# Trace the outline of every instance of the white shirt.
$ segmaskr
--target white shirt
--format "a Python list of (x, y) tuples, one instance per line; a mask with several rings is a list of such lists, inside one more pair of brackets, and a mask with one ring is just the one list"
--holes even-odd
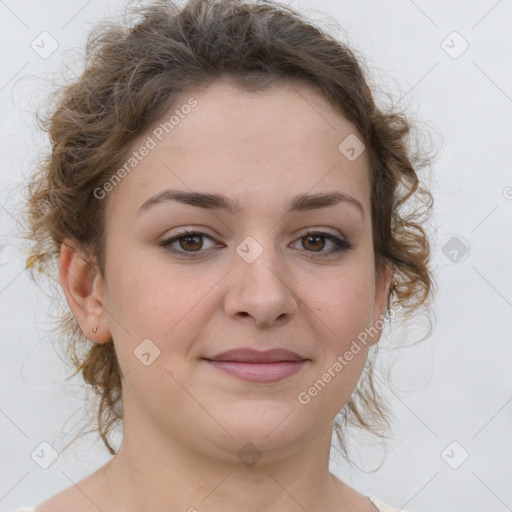
[[(373, 504), (378, 508), (379, 512), (406, 512), (405, 510), (396, 508), (387, 504), (380, 500), (374, 497), (370, 496), (368, 496), (368, 497)], [(23, 508), (18, 511), (21, 512), (34, 512), (34, 508)]]

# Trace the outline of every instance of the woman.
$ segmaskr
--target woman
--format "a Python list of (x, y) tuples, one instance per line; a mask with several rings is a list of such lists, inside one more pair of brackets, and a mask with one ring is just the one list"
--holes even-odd
[[(114, 458), (93, 474), (35, 507), (35, 512), (175, 510), (202, 511), (398, 511), (375, 497), (363, 495), (328, 471), (333, 428), (348, 459), (344, 427), (352, 423), (383, 436), (387, 422), (386, 409), (372, 383), (373, 357), (391, 304), (410, 314), (431, 300), (432, 281), (428, 267), (429, 245), (415, 210), (407, 215), (405, 207), (422, 193), (429, 208), (432, 196), (419, 185), (418, 168), (407, 148), (408, 121), (400, 114), (378, 109), (352, 51), (283, 5), (229, 0), (191, 1), (180, 9), (169, 1), (149, 4), (119, 24), (101, 24), (90, 37), (85, 71), (77, 81), (63, 90), (45, 125), (52, 141), (52, 151), (30, 185), (29, 216), (33, 246), (28, 266), (47, 271), (55, 267), (70, 310), (62, 320), (76, 368), (98, 394), (98, 431)], [(109, 442), (109, 433), (121, 422), (124, 436), (117, 454)]]

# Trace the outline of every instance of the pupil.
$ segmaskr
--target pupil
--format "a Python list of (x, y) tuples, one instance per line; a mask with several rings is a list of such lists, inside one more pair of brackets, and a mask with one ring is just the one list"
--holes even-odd
[[(196, 235), (191, 235), (183, 237), (180, 241), (180, 246), (181, 245), (183, 249), (191, 249), (196, 250), (201, 248), (202, 244), (200, 240), (200, 236)], [(192, 241), (191, 246), (187, 247), (183, 247), (181, 240), (183, 240), (183, 238), (186, 242), (184, 243), (188, 244), (190, 241), (195, 239), (196, 241), (199, 240), (199, 242), (194, 246), (196, 247), (191, 247), (195, 244)]]
[(317, 236), (308, 236), (306, 237), (308, 245), (312, 240), (320, 241), (320, 248), (317, 243), (316, 245), (313, 241), (314, 248), (318, 249), (322, 249), (324, 245), (324, 244), (323, 240), (321, 236), (315, 235)]

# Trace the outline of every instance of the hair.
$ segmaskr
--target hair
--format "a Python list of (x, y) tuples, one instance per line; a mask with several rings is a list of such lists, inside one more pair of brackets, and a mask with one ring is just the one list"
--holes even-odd
[[(362, 62), (352, 49), (289, 7), (277, 2), (252, 2), (244, 0), (191, 0), (181, 7), (170, 1), (164, 0), (133, 6), (129, 3), (120, 20), (102, 20), (91, 31), (87, 40), (83, 71), (78, 78), (57, 88), (46, 100), (47, 112), (35, 114), (40, 129), (48, 133), (52, 149), (41, 155), (27, 186), (26, 221), (30, 246), (26, 266), (54, 278), (57, 274), (61, 246), (66, 239), (75, 240), (102, 276), (105, 268), (104, 203), (93, 192), (105, 184), (127, 157), (135, 141), (166, 114), (184, 96), (226, 77), (243, 90), (255, 92), (285, 84), (302, 84), (312, 87), (355, 127), (366, 148), (371, 182), (371, 214), (376, 272), (380, 272), (386, 262), (392, 268), (393, 276), (387, 299), (388, 311), (400, 311), (405, 319), (429, 306), (432, 300), (434, 280), (428, 265), (430, 256), (429, 240), (422, 224), (427, 221), (432, 209), (432, 195), (419, 179), (417, 171), (431, 162), (421, 151), (414, 152), (411, 144), (412, 120), (396, 107), (379, 108), (374, 101)], [(90, 344), (68, 307), (62, 301), (55, 332), (60, 334), (68, 356), (75, 369), (94, 390), (96, 430), (111, 454), (116, 454), (109, 441), (109, 434), (123, 421), (121, 372), (112, 339), (103, 344)], [(384, 438), (389, 427), (390, 411), (375, 385), (372, 359), (368, 358), (363, 374), (350, 399), (336, 419), (335, 431), (343, 453), (347, 456), (345, 426), (353, 426)]]

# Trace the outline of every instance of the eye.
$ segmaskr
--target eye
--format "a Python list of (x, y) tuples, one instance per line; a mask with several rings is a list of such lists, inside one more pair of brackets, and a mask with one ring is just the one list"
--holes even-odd
[[(200, 256), (215, 246), (215, 240), (207, 234), (196, 231), (185, 230), (181, 232), (161, 241), (158, 244), (174, 254), (182, 255), (191, 258)], [(333, 254), (352, 249), (353, 245), (349, 241), (342, 238), (331, 232), (321, 231), (314, 230), (307, 232), (294, 243), (301, 242), (302, 247), (306, 252), (315, 254), (321, 257), (326, 257)], [(205, 248), (204, 243), (205, 238), (213, 243), (213, 245)], [(329, 244), (332, 246), (329, 250), (324, 250)]]
[[(182, 232), (162, 241), (157, 244), (171, 251), (171, 252), (185, 254), (192, 257), (196, 255), (195, 253), (201, 253), (204, 248), (204, 244), (203, 239), (207, 238), (213, 242), (212, 238), (204, 233), (186, 230)], [(172, 246), (178, 242), (179, 248)]]
[[(307, 252), (317, 253), (321, 256), (327, 256), (331, 254), (352, 249), (353, 245), (347, 240), (341, 238), (331, 232), (319, 231), (311, 231), (304, 234), (298, 241), (300, 241), (303, 248), (307, 250)], [(331, 249), (326, 251), (322, 250), (326, 247), (326, 239), (328, 244), (331, 243)]]

